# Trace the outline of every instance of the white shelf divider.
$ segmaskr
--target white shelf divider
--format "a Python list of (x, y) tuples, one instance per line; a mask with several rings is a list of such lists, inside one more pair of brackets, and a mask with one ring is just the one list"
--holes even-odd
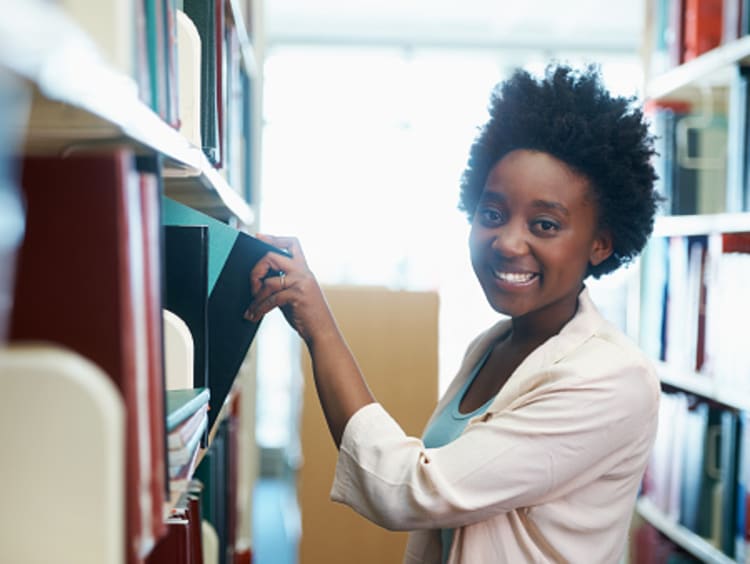
[(710, 376), (681, 370), (662, 362), (656, 363), (658, 376), (661, 382), (668, 385), (719, 403), (734, 409), (746, 411), (750, 410), (750, 390), (727, 389), (727, 387)]
[(750, 231), (750, 213), (725, 213), (723, 214), (691, 215), (661, 216), (657, 217), (654, 225), (653, 236), (684, 236), (717, 233), (743, 232)]
[(649, 80), (646, 90), (646, 97), (650, 99), (665, 99), (690, 97), (689, 90), (705, 86), (717, 86), (728, 85), (731, 77), (731, 69), (738, 64), (743, 65), (750, 64), (750, 36), (745, 36), (711, 50), (698, 57)]

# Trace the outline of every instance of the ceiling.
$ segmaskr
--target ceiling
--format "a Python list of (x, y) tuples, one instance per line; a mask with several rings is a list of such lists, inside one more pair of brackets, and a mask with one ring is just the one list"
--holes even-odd
[(510, 48), (522, 49), (635, 51), (639, 48), (644, 21), (644, 0), (618, 1), (602, 0), (317, 0), (265, 0), (265, 27), (269, 43), (299, 42), (322, 43), (361, 43)]

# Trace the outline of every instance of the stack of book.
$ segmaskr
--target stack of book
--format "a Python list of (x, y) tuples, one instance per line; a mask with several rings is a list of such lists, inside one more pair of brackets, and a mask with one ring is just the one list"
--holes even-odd
[(201, 444), (205, 444), (208, 422), (208, 412), (210, 392), (208, 388), (191, 388), (193, 389), (170, 390), (166, 391), (166, 405), (167, 409), (166, 420), (170, 492), (176, 492), (183, 491), (192, 478), (196, 467)]

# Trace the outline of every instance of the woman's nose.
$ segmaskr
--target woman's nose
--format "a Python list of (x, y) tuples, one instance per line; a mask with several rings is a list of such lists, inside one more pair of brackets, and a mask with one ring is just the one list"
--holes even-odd
[(527, 232), (524, 226), (512, 221), (498, 227), (495, 231), (494, 238), (492, 244), (492, 248), (503, 256), (508, 257), (520, 256), (524, 254), (528, 251)]

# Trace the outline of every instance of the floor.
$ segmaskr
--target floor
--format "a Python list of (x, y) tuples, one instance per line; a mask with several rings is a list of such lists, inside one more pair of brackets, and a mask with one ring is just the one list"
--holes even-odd
[(296, 493), (293, 481), (287, 478), (277, 477), (263, 477), (256, 482), (254, 494), (253, 521), (253, 564), (298, 564), (298, 548), (301, 531), (301, 519), (296, 500)]

